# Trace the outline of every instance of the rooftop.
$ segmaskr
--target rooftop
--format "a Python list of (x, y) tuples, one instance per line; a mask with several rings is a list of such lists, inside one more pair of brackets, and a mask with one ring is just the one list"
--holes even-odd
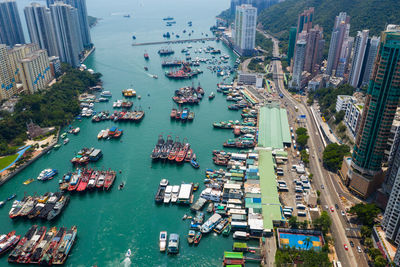
[(285, 144), (290, 144), (291, 140), (288, 119), (286, 109), (283, 109), (276, 107), (265, 106), (260, 108), (259, 129), (258, 146), (263, 147), (269, 147), (275, 149), (283, 149)]
[(277, 188), (277, 184), (275, 175), (274, 168), (273, 160), (271, 151), (260, 150), (259, 163), (260, 184), (261, 192), (262, 212), (264, 224), (264, 229), (273, 229), (273, 221), (282, 221), (281, 210), (281, 205), (279, 199)]

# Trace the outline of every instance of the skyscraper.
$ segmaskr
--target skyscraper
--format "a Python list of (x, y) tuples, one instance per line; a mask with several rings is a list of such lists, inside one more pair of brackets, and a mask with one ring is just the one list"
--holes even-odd
[(348, 38), (344, 39), (340, 53), (339, 61), (338, 64), (336, 72), (336, 76), (339, 77), (344, 77), (348, 72), (348, 68), (352, 50), (353, 45), (354, 41), (354, 37), (346, 37)]
[(368, 42), (368, 38), (369, 30), (364, 30), (362, 31), (358, 31), (355, 41), (353, 60), (349, 79), (349, 84), (353, 86), (354, 87), (358, 87), (360, 76), (362, 79), (361, 71), (363, 63), (365, 57), (365, 53), (367, 49)]
[[(72, 6), (73, 7), (77, 9), (80, 31), (83, 44), (84, 47), (89, 47), (92, 45), (91, 41), (90, 30), (88, 21), (87, 17), (88, 15), (87, 13), (86, 0), (58, 0)], [(49, 7), (56, 2), (59, 2), (56, 0), (46, 0), (47, 4), (48, 8)]]
[(21, 44), (25, 43), (22, 27), (17, 7), (15, 0), (0, 0), (0, 44), (6, 44), (11, 47), (16, 44)]
[(300, 14), (299, 13), (297, 27), (296, 41), (298, 40), (298, 36), (301, 32), (305, 31), (308, 32), (312, 27), (313, 20), (314, 14), (314, 7), (310, 7), (309, 9), (304, 10), (304, 12)]
[(328, 55), (326, 74), (330, 75), (335, 74), (339, 63), (339, 59), (341, 58), (341, 54), (343, 54), (342, 50), (344, 41), (349, 37), (350, 23), (349, 24), (350, 18), (345, 12), (341, 12), (337, 17), (336, 15), (334, 26), (331, 37)]
[(388, 25), (386, 29), (381, 36), (379, 48), (370, 82), (368, 87), (364, 109), (362, 115), (360, 126), (358, 131), (352, 157), (350, 179), (350, 188), (365, 198), (382, 182), (382, 176), (381, 165), (388, 138), (399, 101), (400, 97), (400, 25)]
[(30, 36), (31, 42), (39, 44), (40, 48), (47, 50), (49, 56), (59, 56), (58, 48), (55, 35), (55, 32), (51, 16), (50, 9), (37, 3), (32, 3), (31, 5), (24, 8), (28, 31)]
[(20, 74), (20, 67), (19, 65), (21, 60), (27, 56), (29, 54), (35, 51), (39, 50), (39, 45), (35, 43), (31, 43), (29, 44), (22, 44), (24, 45), (18, 44), (13, 47), (13, 48), (8, 51), (9, 61), (13, 70), (15, 81), (18, 83), (22, 83), (22, 82)]
[(362, 81), (360, 87), (367, 85), (369, 82), (373, 67), (374, 63), (377, 53), (380, 41), (380, 37), (373, 36), (373, 37), (369, 39), (367, 50), (368, 54), (366, 53), (366, 58), (364, 61), (362, 73), (363, 71), (363, 74)]
[(291, 27), (289, 33), (289, 43), (288, 48), (287, 61), (289, 66), (291, 65), (291, 61), (294, 55), (294, 53), (296, 42), (297, 28), (295, 27)]
[(310, 29), (305, 36), (307, 44), (305, 57), (304, 66), (303, 70), (308, 72), (312, 74), (314, 74), (318, 71), (322, 58), (321, 50), (320, 45), (325, 45), (323, 44), (325, 43), (320, 41), (323, 40), (323, 29), (317, 25), (315, 25), (314, 28)]
[(57, 41), (60, 59), (62, 62), (66, 62), (70, 64), (75, 67), (79, 65), (79, 59), (80, 55), (83, 50), (83, 44), (79, 24), (78, 16), (76, 8), (61, 2), (56, 2), (50, 6), (50, 8), (55, 31), (56, 41)]
[(293, 73), (291, 82), (290, 86), (296, 89), (300, 89), (301, 84), (302, 74), (303, 71), (305, 58), (307, 43), (304, 39), (299, 39), (296, 44), (296, 51), (294, 59), (293, 68)]
[(235, 48), (243, 55), (250, 55), (254, 53), (255, 43), (256, 27), (257, 13), (257, 9), (250, 5), (242, 5), (236, 7), (235, 25), (234, 34), (234, 40)]

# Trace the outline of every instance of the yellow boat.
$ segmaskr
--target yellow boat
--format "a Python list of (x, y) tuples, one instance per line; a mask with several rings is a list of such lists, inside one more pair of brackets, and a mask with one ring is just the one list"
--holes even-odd
[(35, 180), (32, 178), (29, 179), (23, 182), (24, 185), (27, 185), (33, 182)]

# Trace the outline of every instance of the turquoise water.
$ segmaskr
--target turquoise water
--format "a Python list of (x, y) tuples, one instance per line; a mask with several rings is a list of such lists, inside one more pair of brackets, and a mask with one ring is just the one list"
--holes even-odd
[[(169, 120), (169, 116), (173, 103), (171, 98), (175, 89), (184, 86), (191, 85), (191, 81), (170, 81), (164, 77), (160, 58), (156, 53), (163, 45), (131, 47), (131, 35), (135, 35), (138, 42), (162, 40), (162, 34), (167, 31), (180, 32), (181, 38), (185, 38), (182, 29), (194, 30), (193, 37), (202, 37), (201, 32), (211, 34), (208, 29), (214, 22), (214, 16), (229, 6), (229, 0), (218, 1), (212, 0), (199, 1), (173, 0), (128, 1), (88, 0), (88, 13), (102, 19), (92, 30), (92, 37), (96, 50), (85, 64), (103, 74), (104, 88), (113, 92), (111, 103), (100, 103), (95, 106), (96, 110), (112, 110), (112, 102), (121, 98), (121, 90), (132, 86), (142, 97), (141, 101), (134, 99), (134, 105), (141, 106), (147, 113), (140, 124), (118, 123), (124, 131), (121, 141), (98, 141), (96, 137), (99, 131), (115, 124), (108, 122), (93, 123), (88, 119), (72, 124), (81, 128), (81, 132), (76, 136), (69, 136), (70, 143), (44, 156), (0, 188), (0, 200), (12, 193), (17, 193), (19, 199), (25, 194), (43, 193), (57, 190), (60, 175), (53, 180), (44, 183), (36, 181), (27, 186), (21, 185), (26, 179), (37, 176), (43, 168), (56, 168), (62, 174), (73, 169), (69, 161), (83, 146), (103, 149), (104, 157), (93, 166), (100, 168), (111, 168), (123, 172), (117, 176), (116, 185), (125, 180), (127, 186), (120, 192), (115, 185), (110, 192), (97, 192), (73, 194), (69, 206), (55, 222), (20, 220), (13, 221), (7, 217), (11, 203), (0, 209), (0, 232), (16, 230), (18, 234), (24, 234), (33, 223), (49, 226), (78, 226), (78, 239), (65, 266), (115, 266), (122, 261), (128, 247), (133, 251), (132, 266), (217, 266), (221, 264), (224, 250), (231, 250), (233, 239), (211, 234), (204, 237), (198, 247), (189, 247), (185, 239), (191, 222), (180, 219), (190, 210), (185, 206), (157, 206), (153, 201), (160, 179), (167, 178), (172, 185), (184, 182), (202, 182), (205, 168), (213, 167), (211, 153), (213, 149), (221, 149), (224, 141), (233, 136), (230, 130), (214, 130), (211, 122), (230, 119), (239, 119), (240, 113), (228, 110), (225, 98), (219, 94), (210, 102), (207, 97), (212, 91), (216, 92), (216, 84), (222, 80), (201, 65), (204, 73), (194, 80), (195, 86), (199, 81), (207, 93), (200, 105), (192, 107), (197, 116), (193, 122), (184, 124)], [(201, 168), (197, 171), (188, 164), (181, 165), (156, 163), (152, 164), (150, 154), (159, 134), (187, 137), (197, 155)], [(158, 237), (161, 230), (181, 234), (180, 254), (172, 257), (160, 253), (158, 247)], [(221, 42), (192, 43), (194, 49), (211, 45), (230, 55), (231, 65), (236, 58)], [(172, 15), (177, 21), (176, 26), (166, 27), (161, 18)], [(180, 50), (188, 44), (171, 45), (176, 52), (175, 57), (182, 57)], [(148, 65), (149, 73), (158, 75), (159, 79), (150, 78), (144, 69)], [(146, 50), (150, 56), (150, 61), (146, 63), (142, 55)], [(5, 256), (0, 261), (0, 266), (7, 265)], [(189, 20), (193, 22), (193, 28), (186, 27)], [(207, 55), (191, 53), (193, 57)], [(132, 18), (122, 17), (129, 12)], [(19, 8), (23, 7), (21, 0)]]

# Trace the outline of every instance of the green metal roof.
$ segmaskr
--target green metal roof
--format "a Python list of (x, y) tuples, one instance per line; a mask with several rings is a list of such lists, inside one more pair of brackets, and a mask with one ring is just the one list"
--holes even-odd
[(263, 147), (280, 148), (284, 148), (284, 143), (291, 143), (290, 133), (286, 109), (281, 109), (278, 107), (265, 106), (260, 108), (259, 127), (258, 146)]
[(247, 246), (248, 248), (247, 243), (239, 242), (234, 242), (233, 247), (236, 248), (247, 248)]
[(265, 229), (273, 229), (273, 221), (278, 221), (282, 220), (281, 211), (281, 205), (279, 199), (277, 188), (276, 176), (275, 175), (271, 151), (259, 150), (259, 165), (260, 181), (262, 208), (263, 221)]
[(243, 259), (243, 253), (241, 252), (231, 252), (226, 251), (224, 252), (224, 256), (225, 258), (234, 259)]

